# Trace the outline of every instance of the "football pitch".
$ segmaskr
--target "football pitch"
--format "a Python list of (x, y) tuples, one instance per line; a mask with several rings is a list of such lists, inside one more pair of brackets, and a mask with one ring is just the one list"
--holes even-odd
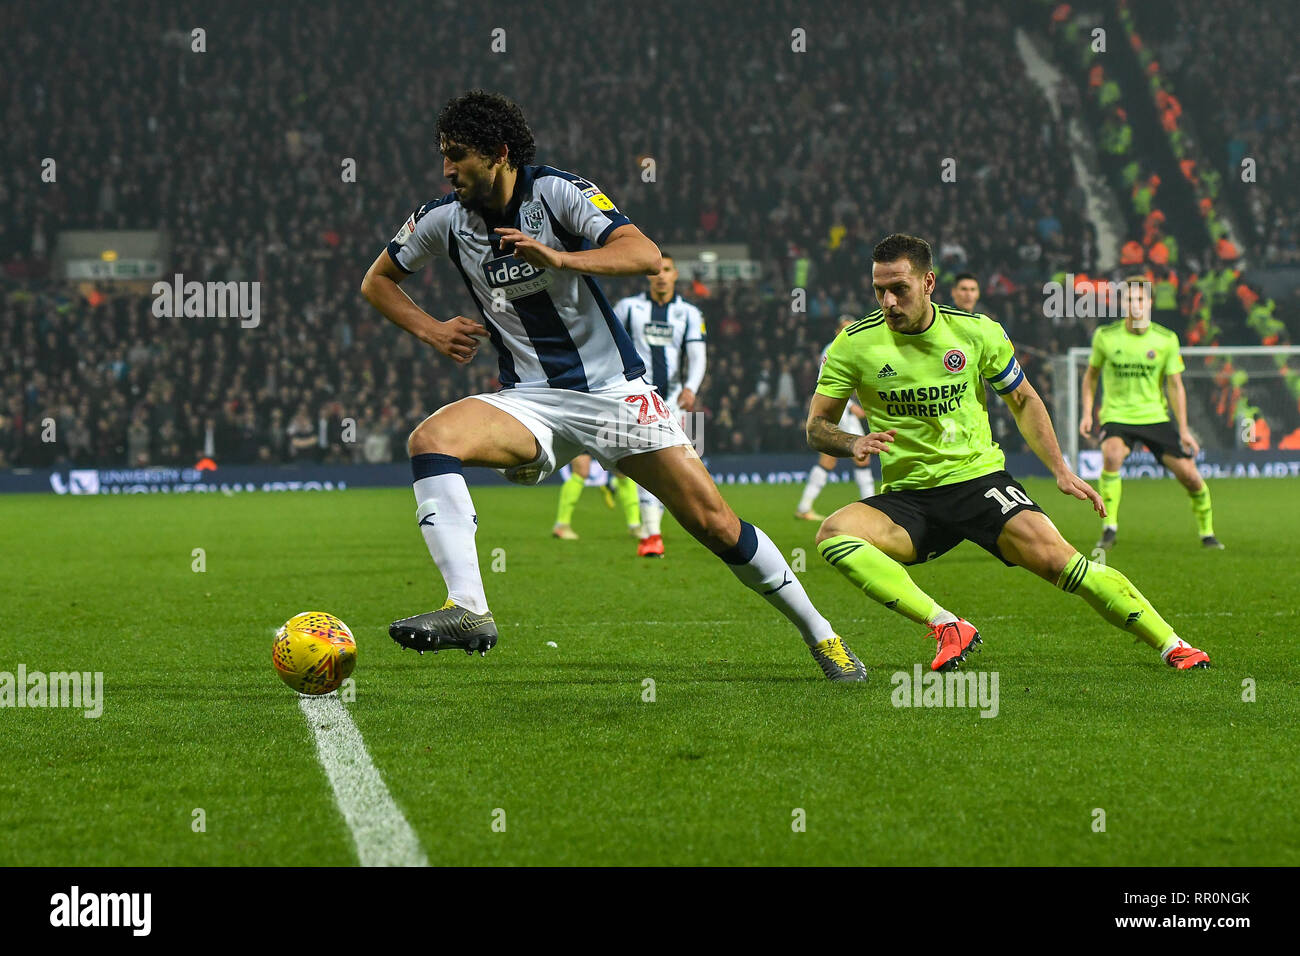
[[(739, 515), (764, 528), (793, 562), (811, 596), (872, 672), (866, 686), (827, 683), (792, 627), (665, 517), (666, 560), (639, 559), (617, 513), (589, 488), (575, 513), (576, 543), (550, 539), (557, 488), (474, 487), (484, 579), (502, 637), (488, 657), (402, 652), (386, 635), (390, 620), (437, 607), (445, 593), (416, 527), (409, 489), (244, 496), (0, 497), (0, 522), (8, 554), (0, 613), (0, 672), (103, 672), (102, 715), (55, 707), (0, 707), (0, 865), (356, 865), (373, 833), (352, 834), (316, 750), (311, 721), (269, 664), (273, 630), (298, 610), (329, 610), (351, 625), (359, 648), (353, 698), (343, 702), (379, 775), (430, 864), (1300, 865), (1300, 836), (1292, 802), (1300, 783), (1294, 731), (1300, 718), (1296, 639), (1300, 519), (1294, 480), (1214, 480), (1215, 528), (1228, 551), (1201, 551), (1185, 493), (1172, 480), (1125, 482), (1120, 542), (1108, 560), (1127, 573), (1189, 642), (1211, 653), (1212, 669), (1179, 673), (1103, 621), (1081, 601), (966, 544), (913, 575), (942, 604), (980, 626), (986, 645), (967, 667), (998, 678), (996, 717), (969, 707), (896, 707), (893, 677), (934, 655), (924, 630), (867, 600), (819, 558), (812, 525), (792, 519), (798, 486), (724, 486)], [(1024, 483), (1074, 544), (1089, 553), (1099, 528), (1088, 507), (1033, 479)], [(817, 503), (824, 513), (853, 498), (851, 484), (831, 484)]]

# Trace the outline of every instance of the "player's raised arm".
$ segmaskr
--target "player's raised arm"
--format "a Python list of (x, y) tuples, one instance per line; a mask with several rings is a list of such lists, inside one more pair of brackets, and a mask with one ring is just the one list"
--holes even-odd
[(1098, 334), (1094, 333), (1090, 359), (1083, 378), (1080, 408), (1081, 412), (1079, 427), (1080, 435), (1090, 439), (1093, 428), (1093, 413), (1096, 390), (1101, 368), (1104, 361), (1104, 352), (1100, 344)]
[(456, 316), (444, 322), (436, 319), (419, 307), (398, 285), (409, 274), (400, 269), (385, 248), (377, 257), (368, 270), (362, 282), (360, 291), (370, 304), (392, 322), (460, 364), (466, 364), (475, 356), (478, 345), (477, 338), (486, 337), (488, 333), (482, 324), (463, 316)]
[(1166, 373), (1165, 389), (1171, 411), (1177, 424), (1180, 442), (1188, 453), (1194, 457), (1199, 452), (1200, 448), (1188, 425), (1186, 395), (1181, 372)]
[(694, 410), (697, 394), (701, 387), (705, 376), (707, 365), (707, 352), (705, 326), (702, 314), (696, 308), (688, 319), (686, 337), (683, 343), (686, 357), (687, 377), (682, 390), (678, 397), (678, 405), (683, 411), (690, 412)]
[[(657, 245), (642, 233), (595, 184), (568, 173), (547, 177), (539, 183), (540, 194), (559, 232), (572, 238), (563, 242), (565, 249), (553, 249), (530, 238), (517, 229), (497, 228), (503, 247), (510, 248), (516, 256), (538, 267), (564, 269), (599, 276), (657, 275), (661, 267), (661, 253)], [(590, 248), (579, 248), (584, 239)]]
[(808, 444), (813, 450), (836, 457), (853, 459), (856, 466), (863, 467), (869, 462), (871, 455), (888, 451), (896, 433), (896, 429), (890, 429), (885, 432), (857, 435), (841, 430), (837, 423), (841, 420), (848, 399), (831, 397), (820, 393), (815, 393), (810, 404), (809, 415), (806, 424), (806, 433)]
[(826, 350), (805, 428), (808, 445), (814, 450), (831, 456), (852, 458), (857, 467), (865, 467), (871, 455), (886, 452), (896, 433), (896, 429), (864, 435), (857, 435), (840, 429), (838, 425), (850, 398), (859, 386), (861, 375), (850, 356), (844, 329)]

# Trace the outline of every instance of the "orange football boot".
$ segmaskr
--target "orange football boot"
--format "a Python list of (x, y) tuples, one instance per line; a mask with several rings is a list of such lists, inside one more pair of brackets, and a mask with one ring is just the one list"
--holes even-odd
[(971, 648), (983, 643), (978, 630), (971, 624), (963, 619), (954, 622), (930, 625), (930, 637), (938, 641), (938, 651), (930, 666), (933, 671), (948, 671), (956, 669), (964, 661)]

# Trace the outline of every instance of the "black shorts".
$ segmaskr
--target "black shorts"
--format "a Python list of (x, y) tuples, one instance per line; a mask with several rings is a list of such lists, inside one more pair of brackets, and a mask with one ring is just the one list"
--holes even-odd
[(1158, 462), (1167, 454), (1175, 458), (1191, 458), (1183, 449), (1176, 429), (1170, 420), (1160, 423), (1141, 425), (1134, 425), (1111, 422), (1101, 424), (1101, 440), (1118, 436), (1131, 449), (1135, 448), (1139, 443), (1145, 445)]
[(1022, 486), (1005, 469), (976, 478), (928, 489), (905, 489), (887, 492), (863, 499), (864, 503), (884, 513), (909, 534), (918, 557), (907, 564), (918, 564), (946, 553), (964, 540), (970, 540), (1012, 567), (998, 548), (997, 539), (1009, 519), (1023, 511), (1043, 512), (1029, 497)]

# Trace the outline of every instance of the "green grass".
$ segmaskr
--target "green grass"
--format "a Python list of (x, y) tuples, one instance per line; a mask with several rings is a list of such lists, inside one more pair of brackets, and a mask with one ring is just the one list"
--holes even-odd
[[(8, 555), (0, 605), (0, 670), (103, 671), (107, 704), (99, 720), (71, 710), (0, 708), (0, 865), (353, 864), (357, 859), (294, 696), (270, 668), (271, 632), (294, 611), (317, 608), (339, 614), (358, 635), (357, 701), (347, 705), (378, 767), (434, 864), (1300, 864), (1300, 842), (1291, 800), (1300, 785), (1293, 731), (1300, 716), (1295, 640), (1300, 525), (1294, 481), (1217, 481), (1212, 485), (1223, 554), (1199, 551), (1185, 494), (1173, 482), (1126, 482), (1120, 544), (1111, 556), (1187, 639), (1212, 653), (1212, 670), (1176, 674), (1073, 598), (967, 544), (914, 574), (921, 587), (980, 626), (987, 644), (972, 666), (1000, 674), (1000, 714), (993, 720), (964, 709), (894, 709), (889, 675), (933, 656), (923, 631), (856, 594), (812, 549), (814, 526), (791, 519), (797, 487), (726, 487), (727, 499), (787, 551), (807, 549), (806, 588), (873, 672), (866, 687), (825, 683), (794, 630), (668, 519), (666, 561), (638, 560), (617, 516), (589, 489), (574, 520), (582, 541), (549, 539), (556, 489), (479, 488), (479, 550), (502, 641), (486, 659), (401, 653), (385, 634), (389, 620), (436, 606), (443, 593), (414, 523), (408, 490), (224, 497), (0, 497), (0, 522)], [(1086, 507), (1033, 480), (1027, 483), (1071, 541), (1089, 550), (1098, 530)], [(850, 485), (832, 485), (818, 502), (824, 510), (850, 499)], [(1093, 808), (1106, 810), (1106, 833), (1092, 832)], [(1243, 678), (1257, 681), (1256, 702), (1242, 702)], [(206, 811), (207, 832), (191, 831), (193, 809)], [(807, 811), (806, 832), (792, 832), (793, 809)], [(192, 549), (202, 547), (208, 570), (192, 572)], [(506, 810), (506, 832), (492, 832), (493, 809)], [(655, 680), (656, 701), (643, 703), (643, 679)], [(489, 570), (498, 547), (506, 570)]]

